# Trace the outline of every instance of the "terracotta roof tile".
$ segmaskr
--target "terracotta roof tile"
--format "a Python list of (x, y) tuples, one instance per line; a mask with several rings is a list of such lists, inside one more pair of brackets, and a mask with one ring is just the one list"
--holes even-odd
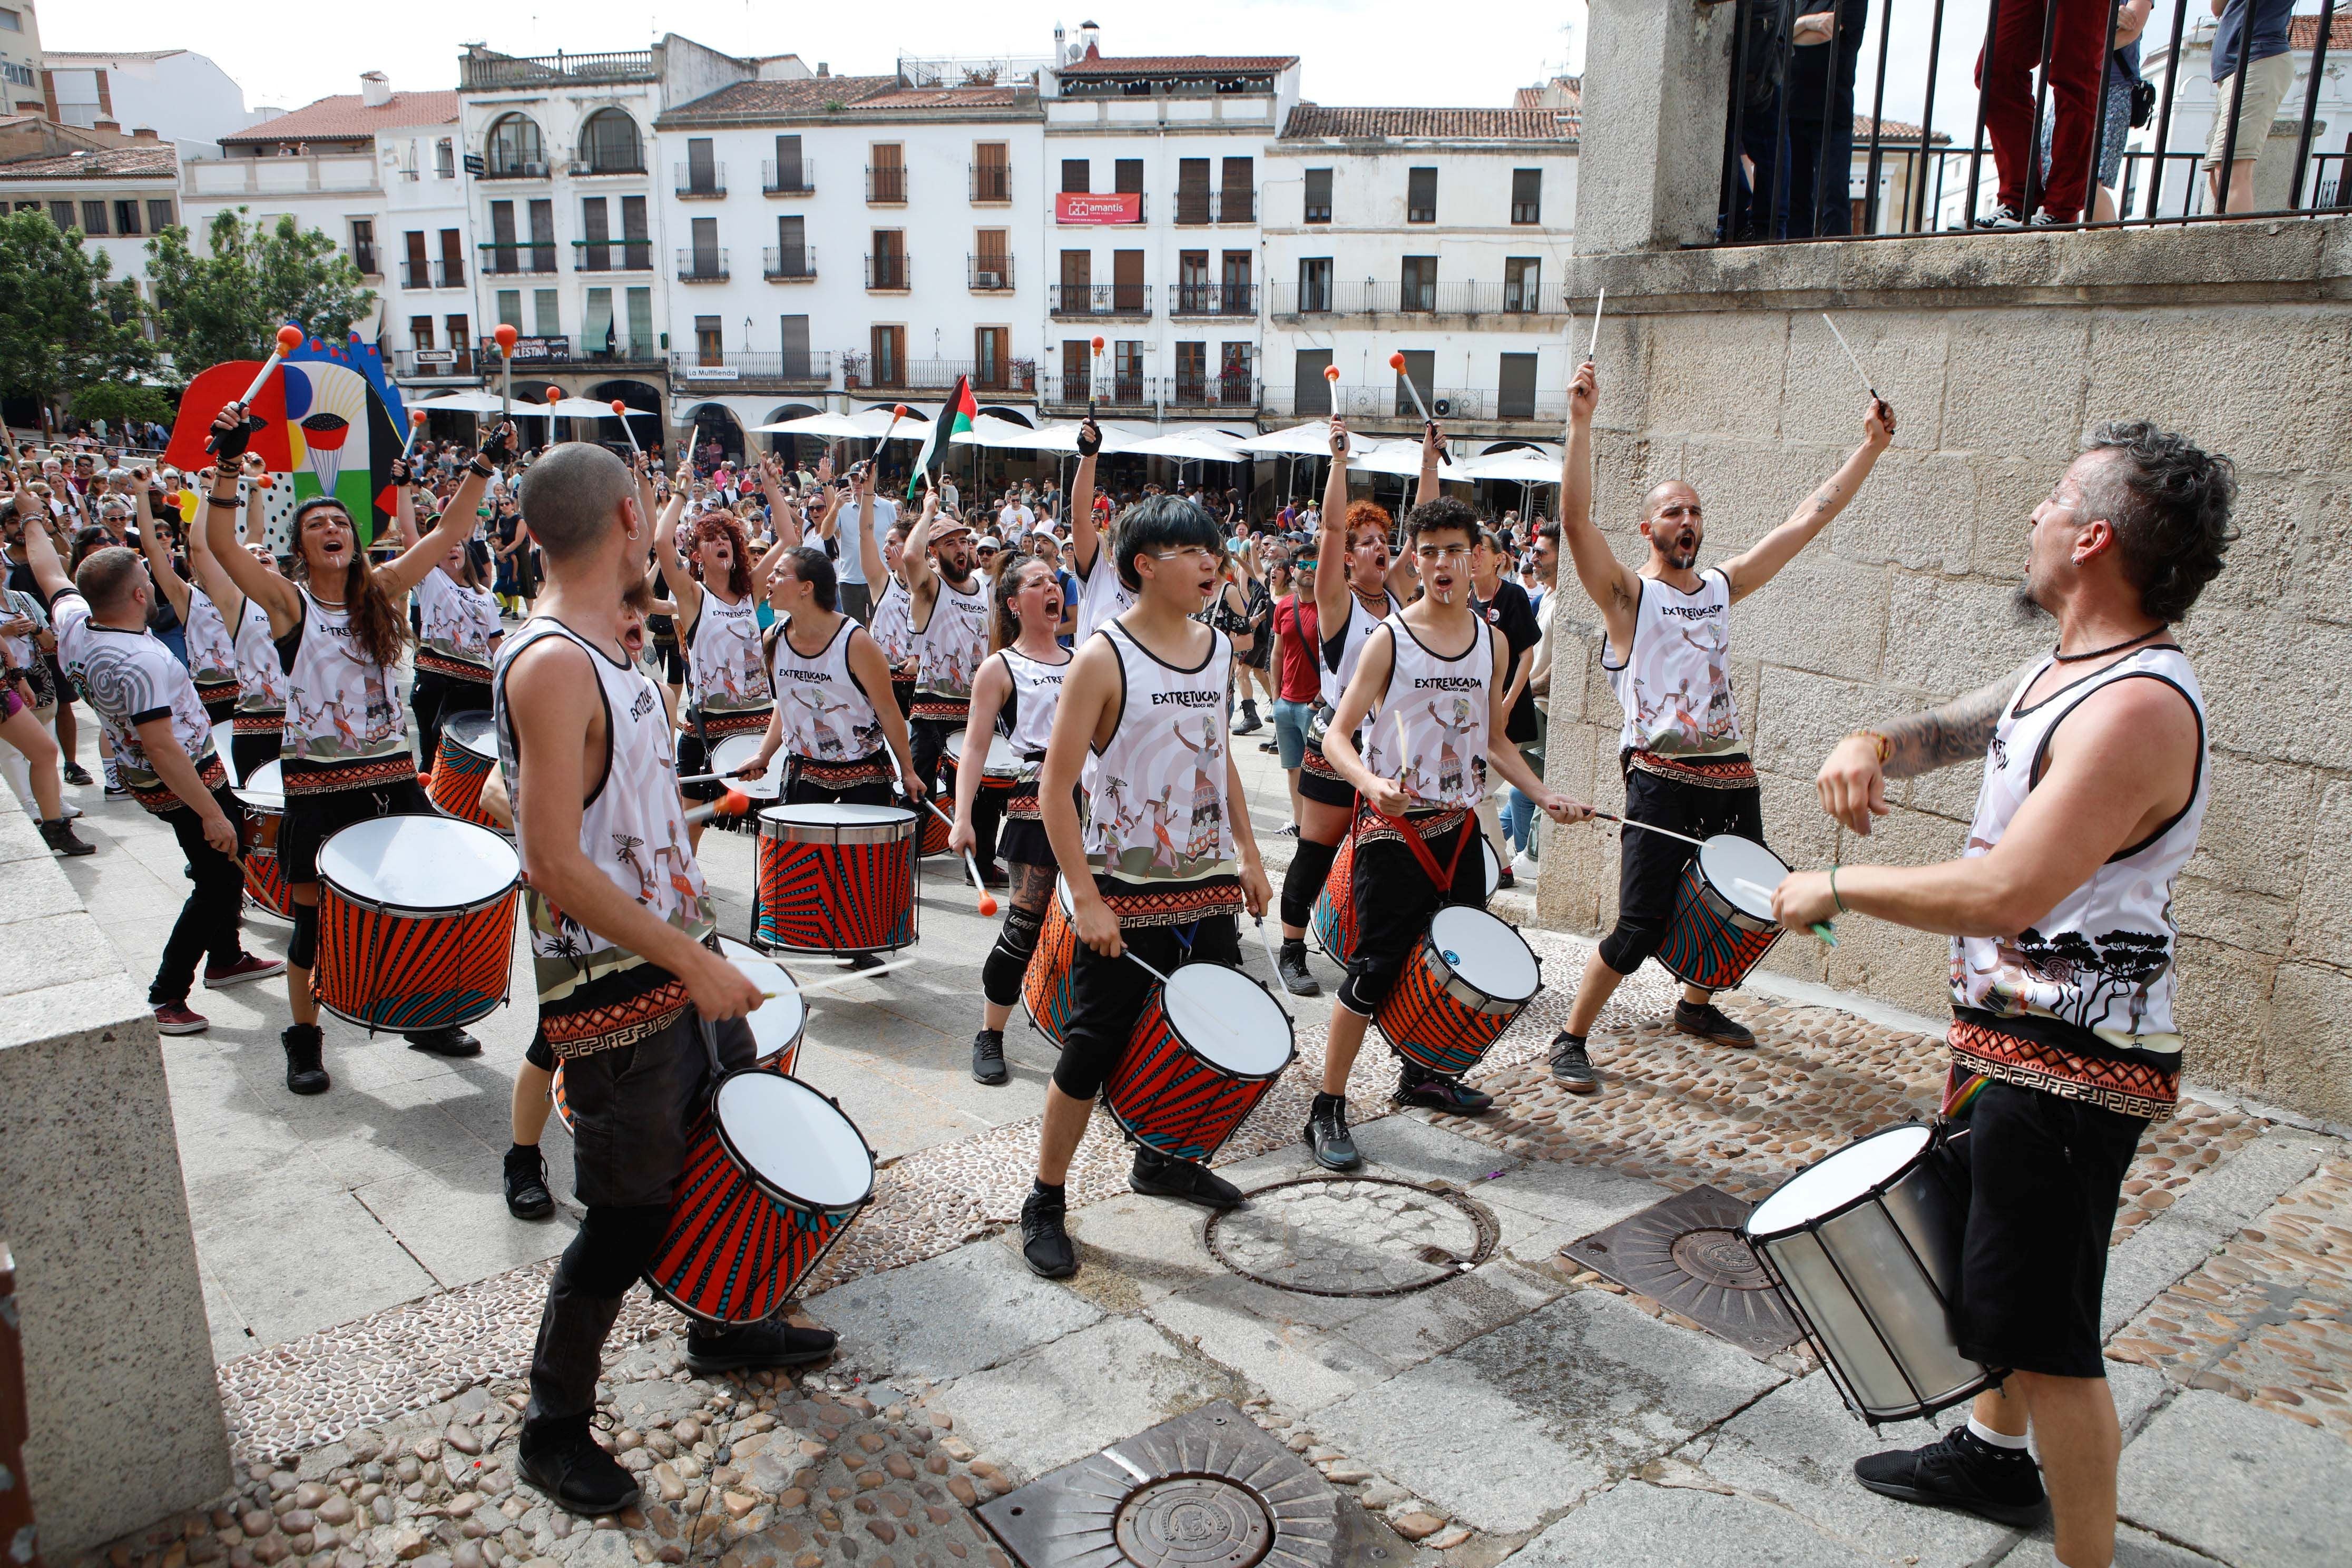
[(1294, 109), (1282, 134), (1286, 138), (1412, 138), (1554, 141), (1573, 141), (1580, 132), (1578, 116), (1563, 110), (1514, 109), (1346, 108), (1302, 104)]
[(358, 94), (331, 96), (237, 132), (218, 138), (223, 146), (306, 140), (330, 140), (372, 136), (378, 129), (457, 122), (459, 115), (459, 94), (451, 91), (394, 92), (383, 105), (367, 106)]
[(951, 110), (976, 108), (1010, 107), (1016, 101), (1015, 89), (1010, 85), (916, 88), (883, 92), (846, 105), (855, 111), (926, 110)]
[[(2290, 20), (2289, 47), (2292, 51), (2308, 51), (2314, 47), (2318, 36), (2318, 16), (2306, 15), (2292, 16)], [(2328, 49), (2331, 55), (2342, 50), (2352, 49), (2352, 12), (2339, 8), (2332, 20), (2328, 41)]]
[(172, 143), (123, 147), (63, 155), (33, 157), (0, 164), (0, 179), (113, 179), (176, 176), (176, 148)]
[(1115, 57), (1091, 56), (1059, 68), (1061, 76), (1122, 76), (1192, 75), (1213, 73), (1261, 73), (1279, 71), (1297, 63), (1297, 57), (1201, 56)]
[(662, 127), (714, 121), (748, 120), (822, 112), (829, 102), (856, 103), (898, 88), (898, 79), (894, 75), (847, 76), (737, 82), (666, 112), (656, 122)]

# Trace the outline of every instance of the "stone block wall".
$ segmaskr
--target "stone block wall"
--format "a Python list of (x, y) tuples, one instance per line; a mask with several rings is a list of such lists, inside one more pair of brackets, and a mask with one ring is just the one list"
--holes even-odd
[[(2210, 704), (2213, 801), (2180, 894), (2182, 1014), (2192, 1078), (2345, 1122), (2352, 1115), (2352, 228), (2333, 220), (2100, 234), (1963, 237), (1582, 257), (1570, 283), (1580, 301), (1605, 284), (1594, 516), (1623, 560), (1639, 561), (1642, 496), (1668, 477), (1695, 483), (1707, 513), (1704, 562), (1720, 562), (1787, 517), (1859, 442), (1864, 394), (1818, 312), (1829, 308), (1900, 419), (1897, 437), (1858, 500), (1779, 578), (1733, 610), (1734, 689), (1760, 773), (1769, 839), (1790, 863), (1925, 862), (1956, 856), (1979, 782), (1976, 764), (1895, 786), (1896, 811), (1863, 841), (1821, 813), (1811, 780), (1825, 752), (1849, 730), (1920, 709), (1998, 678), (2055, 640), (2051, 623), (2021, 624), (2011, 607), (2032, 511), (2094, 426), (2111, 418), (2148, 417), (2237, 462), (2241, 540), (2181, 632)], [(1624, 798), (1615, 760), (1620, 711), (1600, 669), (1600, 621), (1563, 563), (1565, 634), (1557, 638), (1549, 767), (1553, 784), (1613, 810)], [(1769, 967), (1940, 1016), (1945, 1010), (1946, 941), (1849, 918), (1835, 951), (1790, 936), (1768, 959)], [(1612, 835), (1576, 828), (1549, 837), (1539, 893), (1546, 922), (1591, 932), (1613, 921), (1618, 854)]]

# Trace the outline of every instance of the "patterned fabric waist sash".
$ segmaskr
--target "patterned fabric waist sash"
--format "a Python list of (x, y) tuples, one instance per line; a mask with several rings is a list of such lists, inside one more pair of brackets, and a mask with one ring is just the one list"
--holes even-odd
[(1326, 755), (1319, 737), (1311, 733), (1304, 741), (1302, 765), (1304, 771), (1345, 785), (1347, 781), (1340, 775)]
[(699, 726), (701, 732), (713, 740), (737, 734), (762, 732), (767, 727), (772, 709), (768, 705), (753, 710), (739, 710), (720, 711), (699, 711), (688, 710), (688, 729), (690, 733)]
[(1244, 908), (1237, 871), (1217, 871), (1181, 881), (1140, 883), (1106, 874), (1096, 869), (1097, 888), (1122, 926), (1183, 925), (1208, 916), (1236, 911)]
[(871, 782), (888, 782), (896, 777), (887, 749), (843, 763), (825, 763), (795, 754), (792, 762), (796, 777), (827, 789), (840, 789)]
[(230, 715), (240, 694), (241, 687), (236, 679), (224, 681), (195, 682), (196, 691), (200, 701), (215, 723)]
[(234, 713), (233, 729), (236, 733), (257, 733), (282, 731), (286, 711), (282, 707), (275, 709), (239, 709)]
[[(669, 1027), (690, 1004), (684, 981), (633, 951), (608, 948), (583, 956), (533, 955), (540, 1024), (551, 1050), (559, 1059), (589, 1055), (637, 1042)], [(543, 904), (540, 894), (526, 885), (525, 900)], [(540, 930), (541, 922), (535, 910), (530, 928)]]
[[(1439, 865), (1429, 847), (1456, 832), (1473, 814), (1471, 807), (1446, 807), (1413, 812), (1402, 819), (1388, 817), (1360, 800), (1352, 827), (1359, 843), (1403, 842), (1440, 889), (1452, 887), (1453, 863)], [(1453, 854), (1457, 859), (1468, 839), (1458, 837)]]
[[(154, 774), (125, 769), (120, 771), (135, 801), (151, 814), (161, 816), (186, 805), (172, 788)], [(226, 768), (219, 754), (211, 752), (195, 764), (200, 782), (207, 792), (215, 790), (227, 783)]]
[(1642, 772), (1705, 788), (1731, 789), (1756, 787), (1759, 781), (1751, 760), (1743, 754), (1711, 758), (1669, 756), (1641, 749), (1628, 749), (1621, 759), (1622, 770)]
[(911, 717), (923, 720), (963, 721), (969, 717), (970, 697), (957, 697), (919, 690), (913, 696)]
[(299, 763), (290, 757), (281, 759), (282, 784), (286, 795), (323, 794), (359, 789), (376, 789), (415, 778), (415, 763), (413, 754), (404, 751), (396, 754), (347, 763), (321, 765)]
[(1039, 778), (1034, 773), (1024, 769), (1024, 776), (1016, 781), (1004, 802), (1003, 816), (1006, 820), (1042, 820), (1039, 800)]
[[(2073, 1050), (2048, 1037), (2033, 1037), (1957, 1017), (1947, 1031), (1956, 1080), (1965, 1072), (2045, 1092), (2060, 1099), (2092, 1104), (2125, 1116), (2161, 1121), (2174, 1115), (2179, 1100), (2179, 1070)], [(1971, 1097), (1969, 1088), (1957, 1083), (1947, 1093), (1948, 1105)]]
[(430, 672), (450, 679), (488, 684), (493, 672), (488, 663), (478, 663), (446, 654), (420, 645), (414, 653), (414, 668), (420, 673)]

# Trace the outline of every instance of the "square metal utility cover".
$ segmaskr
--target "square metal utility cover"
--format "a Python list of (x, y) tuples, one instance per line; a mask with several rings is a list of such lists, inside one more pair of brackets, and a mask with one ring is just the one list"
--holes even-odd
[(1023, 1568), (1402, 1568), (1413, 1553), (1388, 1527), (1260, 1428), (1230, 1401), (1219, 1401), (1148, 1429), (982, 1506), (979, 1517)]
[(1760, 1359), (1789, 1347), (1801, 1332), (1738, 1230), (1752, 1206), (1710, 1185), (1702, 1184), (1654, 1205), (1608, 1228), (1563, 1247), (1562, 1256), (1706, 1326), (1712, 1332)]

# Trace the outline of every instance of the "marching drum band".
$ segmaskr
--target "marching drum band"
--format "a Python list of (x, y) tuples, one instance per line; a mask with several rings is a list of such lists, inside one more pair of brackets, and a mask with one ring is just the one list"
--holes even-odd
[[(519, 1215), (552, 1209), (535, 1145), (550, 1104), (572, 1132), (583, 1221), (552, 1279), (531, 1370), (523, 1472), (566, 1508), (609, 1513), (636, 1487), (589, 1436), (602, 1341), (639, 1278), (688, 1315), (698, 1372), (820, 1360), (834, 1339), (781, 1311), (874, 1193), (875, 1154), (833, 1100), (795, 1074), (807, 988), (780, 961), (830, 960), (872, 973), (916, 941), (919, 859), (955, 856), (1001, 929), (983, 963), (973, 1077), (1005, 1083), (1003, 1033), (1017, 1002), (1057, 1051), (1020, 1234), (1029, 1268), (1050, 1279), (1077, 1271), (1063, 1184), (1098, 1099), (1133, 1146), (1134, 1190), (1220, 1209), (1245, 1200), (1210, 1163), (1297, 1056), (1290, 1015), (1241, 967), (1245, 913), (1286, 992), (1313, 995), (1308, 936), (1342, 969), (1303, 1144), (1326, 1169), (1358, 1169), (1345, 1091), (1370, 1027), (1398, 1059), (1395, 1102), (1476, 1116), (1492, 1102), (1468, 1078), (1542, 985), (1536, 953), (1486, 906), (1501, 870), (1475, 810), (1499, 779), (1563, 826), (1600, 816), (1624, 827), (1615, 926), (1587, 963), (1549, 1063), (1571, 1091), (1600, 1090), (1585, 1035), (1619, 982), (1653, 956), (1685, 984), (1675, 1026), (1733, 1051), (1755, 1041), (1714, 1005), (1790, 929), (1833, 942), (1830, 920), (1862, 913), (1954, 937), (1952, 1077), (1937, 1124), (1885, 1131), (1801, 1173), (1749, 1217), (1749, 1241), (1856, 1410), (1878, 1420), (1978, 1398), (1972, 1422), (1932, 1448), (1864, 1461), (1864, 1485), (2018, 1518), (2042, 1502), (2016, 1465), (2028, 1419), (2042, 1423), (2063, 1552), (2113, 1518), (2113, 1413), (2098, 1381), (2098, 1279), (2125, 1162), (2179, 1091), (2169, 900), (2207, 800), (2202, 699), (2169, 628), (2221, 566), (2232, 490), (2228, 463), (2144, 425), (2103, 431), (2034, 513), (2026, 595), (2062, 629), (2053, 655), (1946, 709), (1850, 736), (1822, 768), (1822, 805), (1858, 836), (1885, 809), (1885, 781), (1984, 756), (1982, 794), (1962, 857), (1939, 866), (1793, 872), (1769, 850), (1731, 680), (1729, 610), (1777, 574), (1855, 498), (1897, 426), (1874, 395), (1859, 447), (1787, 521), (1719, 564), (1701, 566), (1702, 501), (1678, 479), (1646, 498), (1642, 563), (1621, 563), (1591, 520), (1591, 429), (1600, 389), (1588, 363), (1571, 387), (1560, 531), (1603, 631), (1602, 665), (1622, 708), (1621, 816), (1553, 792), (1507, 738), (1509, 653), (1474, 590), (1480, 521), (1439, 489), (1443, 432), (1427, 425), (1420, 495), (1402, 521), (1347, 493), (1348, 430), (1336, 419), (1312, 588), (1321, 691), (1297, 784), (1297, 847), (1277, 898), (1264, 870), (1230, 742), (1235, 643), (1218, 624), (1229, 546), (1215, 518), (1181, 496), (1149, 496), (1103, 528), (1094, 513), (1100, 433), (1087, 420), (1069, 499), (1076, 595), (1054, 563), (1010, 550), (983, 575), (971, 527), (929, 491), (908, 530), (861, 463), (805, 517), (761, 470), (781, 538), (762, 557), (723, 510), (680, 530), (688, 490), (587, 443), (547, 448), (520, 479), (520, 515), (546, 561), (537, 614), (506, 635), (465, 546), (480, 498), (513, 437), (500, 425), (427, 532), (401, 517), (401, 553), (372, 564), (345, 508), (323, 496), (297, 509), (290, 575), (239, 537), (249, 425), (237, 404), (219, 417), (184, 584), (156, 544), (93, 552), (69, 580), (43, 528), (25, 529), (23, 552), (52, 608), (63, 667), (95, 707), (132, 794), (177, 829), (195, 883), (152, 994), (165, 1028), (204, 956), (208, 984), (288, 972), (287, 1087), (328, 1089), (319, 1009), (449, 1056), (480, 1049), (465, 1028), (504, 1001), (517, 908), (531, 951), (539, 1026), (517, 1098), (508, 1197)], [(711, 817), (753, 819), (757, 883), (744, 942), (719, 935), (696, 847)], [(241, 900), (293, 925), (284, 966), (247, 955), (236, 940)], [(874, 598), (869, 625), (844, 613), (835, 540), (847, 521)], [(189, 629), (185, 667), (143, 630), (158, 590)], [(638, 663), (655, 611), (673, 618), (667, 686)], [(2135, 931), (2128, 986), (2106, 985), (2095, 946)], [(413, 640), (415, 752), (396, 675)], [(215, 722), (233, 734), (234, 781), (213, 745)]]

